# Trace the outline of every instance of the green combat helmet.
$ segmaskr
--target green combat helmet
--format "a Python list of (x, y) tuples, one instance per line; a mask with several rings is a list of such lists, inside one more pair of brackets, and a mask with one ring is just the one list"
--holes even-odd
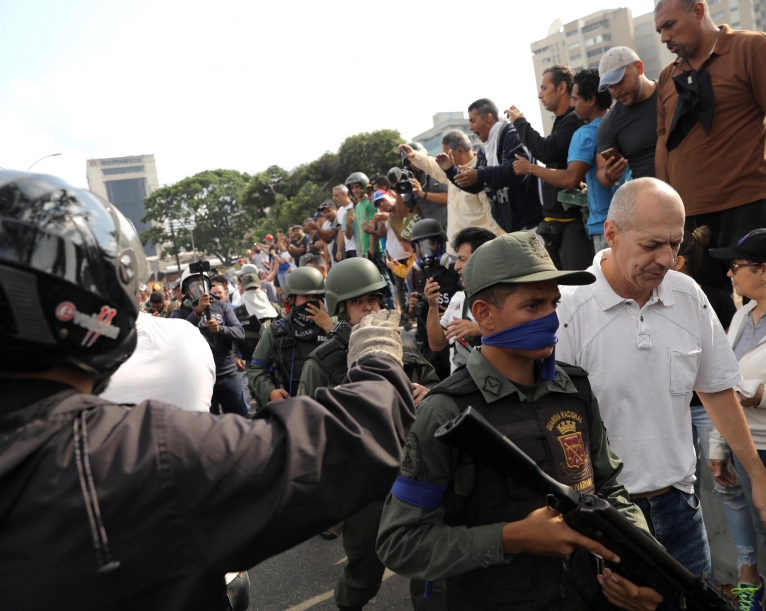
[(333, 266), (328, 274), (326, 284), (326, 298), (329, 314), (333, 316), (338, 316), (343, 320), (347, 319), (342, 305), (346, 300), (374, 293), (386, 296), (391, 296), (387, 283), (373, 262), (367, 259), (359, 257), (354, 257), (337, 263)]
[(320, 271), (314, 268), (308, 267), (300, 267), (290, 273), (287, 279), (285, 287), (282, 287), (285, 299), (295, 295), (323, 295), (325, 291), (324, 277)]

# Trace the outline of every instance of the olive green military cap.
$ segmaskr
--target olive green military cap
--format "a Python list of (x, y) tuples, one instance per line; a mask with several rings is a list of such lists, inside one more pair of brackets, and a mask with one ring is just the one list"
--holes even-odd
[(249, 272), (239, 276), (239, 280), (241, 284), (243, 289), (257, 288), (261, 286), (261, 282), (259, 278), (258, 273), (253, 273)]
[(532, 231), (519, 231), (500, 236), (480, 246), (472, 255), (463, 269), (463, 282), (468, 298), (482, 290), (497, 284), (514, 284), (538, 282), (552, 280), (561, 285), (586, 285), (595, 282), (595, 276), (585, 271), (558, 271), (548, 253)]

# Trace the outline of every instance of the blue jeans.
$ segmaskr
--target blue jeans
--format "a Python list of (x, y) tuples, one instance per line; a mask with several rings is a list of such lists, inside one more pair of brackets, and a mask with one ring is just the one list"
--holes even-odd
[(283, 292), (285, 291), (288, 275), (289, 277), (289, 272), (287, 271), (285, 272), (279, 272), (277, 275), (279, 283), (279, 285)]
[[(752, 503), (752, 485), (746, 471), (735, 455), (734, 462), (738, 480), (744, 492), (743, 497), (744, 506), (740, 511), (731, 513), (736, 520), (733, 524), (727, 507), (727, 518), (738, 550), (738, 565), (740, 569), (743, 563), (751, 566), (757, 563), (757, 543), (756, 534), (766, 546), (766, 529)], [(766, 450), (757, 450), (761, 461), (766, 465)]]
[(214, 414), (220, 414), (219, 405), (223, 413), (236, 413), (247, 418), (248, 414), (238, 374), (236, 371), (232, 373), (217, 377), (211, 400), (210, 412)]
[[(656, 497), (631, 499), (642, 511), (652, 535), (665, 547), (666, 551), (698, 577), (704, 571), (713, 579), (711, 556), (699, 498), (694, 494), (686, 493), (674, 488), (667, 492)], [(664, 610), (676, 609), (675, 605), (666, 600), (657, 608)]]
[[(722, 499), (726, 516), (738, 554), (738, 571), (745, 564), (751, 566), (757, 563), (757, 551), (756, 534), (750, 512), (748, 501), (743, 487), (747, 481), (747, 495), (750, 496), (750, 481), (740, 464), (736, 466), (739, 483), (727, 488), (714, 481), (713, 492)], [(691, 405), (692, 422), (698, 438), (704, 464), (698, 463), (698, 469), (708, 468), (709, 456), (709, 438), (713, 425), (703, 405)], [(762, 539), (766, 544), (766, 531), (756, 513), (755, 520), (760, 529), (759, 533)], [(699, 479), (695, 484), (695, 490), (698, 491)]]

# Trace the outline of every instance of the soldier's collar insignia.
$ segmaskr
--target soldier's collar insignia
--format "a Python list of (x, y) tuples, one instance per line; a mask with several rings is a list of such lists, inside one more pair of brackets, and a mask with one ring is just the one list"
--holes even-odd
[(491, 376), (487, 376), (484, 383), (483, 390), (488, 393), (496, 397), (499, 396), (500, 389), (502, 388), (502, 382), (499, 380)]

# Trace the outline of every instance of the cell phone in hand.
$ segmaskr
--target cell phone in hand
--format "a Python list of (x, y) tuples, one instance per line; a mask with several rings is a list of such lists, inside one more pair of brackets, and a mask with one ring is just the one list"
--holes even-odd
[(620, 159), (621, 155), (613, 148), (609, 148), (601, 152), (600, 154), (605, 161), (607, 161), (614, 156), (615, 161)]

